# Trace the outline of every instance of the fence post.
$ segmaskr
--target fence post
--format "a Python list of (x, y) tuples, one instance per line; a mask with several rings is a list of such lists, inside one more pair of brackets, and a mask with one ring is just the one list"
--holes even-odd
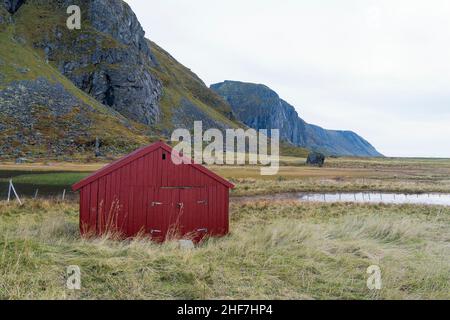
[(8, 190), (8, 197), (7, 201), (8, 203), (10, 202), (11, 194), (11, 190), (12, 180), (9, 181)]
[(22, 205), (23, 204), (19, 197), (13, 184), (12, 179), (10, 181), (10, 188), (14, 193), (20, 205)]
[(62, 197), (62, 201), (64, 201), (65, 200), (66, 190), (65, 188), (63, 191)]

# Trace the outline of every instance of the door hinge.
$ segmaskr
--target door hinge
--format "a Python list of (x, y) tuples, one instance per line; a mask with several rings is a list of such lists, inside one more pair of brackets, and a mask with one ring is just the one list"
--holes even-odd
[(201, 232), (208, 233), (208, 229), (206, 228), (200, 228), (202, 229), (197, 229), (197, 232)]
[(150, 233), (151, 234), (153, 235), (155, 233), (162, 233), (162, 231), (160, 230), (151, 230)]
[(208, 204), (207, 200), (201, 200), (196, 202), (198, 203), (196, 204), (202, 204), (207, 205)]
[(152, 202), (151, 206), (163, 205), (162, 204), (164, 203), (158, 202)]

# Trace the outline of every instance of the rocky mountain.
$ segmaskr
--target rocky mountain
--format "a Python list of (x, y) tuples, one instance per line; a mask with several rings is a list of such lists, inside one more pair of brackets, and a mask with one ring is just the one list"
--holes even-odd
[(248, 126), (257, 129), (276, 128), (280, 129), (281, 139), (294, 145), (322, 152), (329, 155), (373, 157), (382, 156), (370, 143), (353, 132), (349, 131), (344, 131), (326, 130), (320, 127), (306, 123), (298, 114), (294, 107), (279, 97), (277, 93), (264, 85), (231, 81), (227, 81), (210, 86), (211, 89), (218, 93), (230, 104), (236, 117)]
[[(139, 22), (130, 7), (122, 0), (6, 0), (0, 7), (0, 137), (4, 143), (0, 146), (0, 156), (62, 156), (88, 152), (93, 149), (97, 136), (105, 153), (123, 153), (156, 139), (167, 137), (173, 128), (193, 128), (193, 120), (203, 120), (205, 127), (229, 128), (243, 126), (232, 117), (231, 107), (218, 95), (211, 90), (193, 73), (179, 63), (164, 50), (147, 39)], [(79, 4), (82, 14), (82, 30), (69, 30), (66, 25), (68, 5)]]
[[(122, 154), (155, 140), (169, 138), (174, 128), (192, 129), (194, 121), (203, 121), (204, 129), (215, 128), (271, 127), (280, 126), (285, 142), (281, 145), (286, 154), (304, 155), (307, 150), (294, 146), (307, 146), (337, 154), (366, 155), (376, 154), (363, 139), (349, 133), (327, 131), (304, 123), (297, 115), (294, 109), (272, 92), (258, 87), (249, 91), (223, 90), (227, 86), (208, 88), (201, 79), (154, 42), (148, 40), (136, 16), (123, 0), (4, 0), (0, 7), (0, 141), (0, 159), (23, 157), (64, 158), (72, 159), (92, 155), (98, 138), (103, 154)], [(81, 10), (81, 30), (70, 30), (66, 24), (68, 18), (67, 9), (70, 5), (78, 5)]]

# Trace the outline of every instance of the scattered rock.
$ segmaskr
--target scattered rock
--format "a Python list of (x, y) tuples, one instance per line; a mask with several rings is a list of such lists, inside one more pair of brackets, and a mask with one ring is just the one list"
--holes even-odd
[[(207, 130), (212, 128), (216, 128), (220, 130), (224, 131), (229, 128), (222, 123), (213, 119), (201, 109), (201, 107), (197, 105), (185, 98), (181, 98), (178, 106), (174, 109), (172, 121), (175, 128), (182, 128), (190, 130), (194, 130), (194, 121), (202, 121), (203, 130)], [(165, 133), (170, 137), (170, 132)]]
[(35, 145), (54, 154), (59, 155), (75, 151), (82, 147), (75, 141), (89, 141), (89, 129), (92, 123), (89, 113), (93, 111), (92, 107), (88, 106), (70, 93), (60, 83), (54, 83), (42, 78), (34, 80), (26, 80), (9, 83), (7, 87), (0, 91), (0, 134), (9, 133), (2, 137), (1, 151), (13, 157), (23, 157), (22, 151), (26, 150), (26, 146)]
[(4, 0), (4, 6), (9, 13), (13, 14), (27, 1), (23, 0)]
[(30, 70), (30, 69), (25, 67), (21, 67), (17, 69), (17, 71), (23, 74), (25, 74), (31, 71)]
[(95, 157), (97, 157), (97, 158), (102, 156), (102, 154), (100, 152), (100, 141), (98, 137), (96, 137), (95, 144), (95, 150), (94, 148)]
[(324, 167), (323, 166), (325, 162), (325, 155), (321, 154), (323, 153), (315, 152), (310, 152), (307, 159), (307, 165), (322, 167)]
[(193, 241), (189, 240), (179, 240), (178, 242), (181, 249), (187, 250), (191, 250), (195, 248)]
[(27, 163), (28, 161), (28, 159), (24, 158), (17, 158), (15, 162), (16, 164), (20, 164)]

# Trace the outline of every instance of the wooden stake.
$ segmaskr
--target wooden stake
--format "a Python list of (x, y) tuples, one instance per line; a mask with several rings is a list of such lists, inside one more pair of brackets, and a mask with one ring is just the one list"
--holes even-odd
[(10, 187), (11, 189), (14, 193), (20, 205), (22, 205), (23, 204), (18, 195), (13, 184), (12, 179), (10, 181)]
[(8, 203), (10, 202), (11, 194), (11, 190), (12, 180), (9, 181), (8, 192), (8, 197), (7, 201)]

